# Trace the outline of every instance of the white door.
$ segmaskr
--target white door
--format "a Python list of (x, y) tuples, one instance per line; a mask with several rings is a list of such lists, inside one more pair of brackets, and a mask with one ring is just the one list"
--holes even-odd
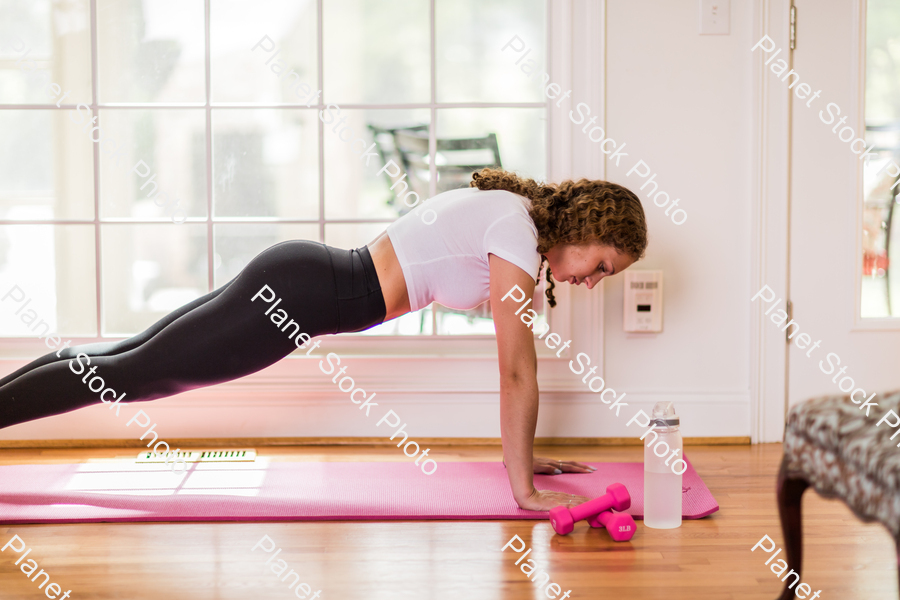
[[(871, 314), (882, 310), (884, 279), (881, 272), (888, 266), (883, 255), (872, 257), (873, 236), (884, 235), (882, 209), (863, 211), (863, 161), (850, 149), (861, 150), (865, 134), (866, 0), (796, 0), (796, 49), (784, 49), (779, 56), (793, 60), (792, 69), (800, 76), (784, 74), (776, 81), (779, 57), (768, 64), (770, 83), (786, 87), (795, 80), (794, 91), (804, 82), (810, 87), (805, 99), (792, 95), (790, 164), (789, 290), (776, 290), (778, 297), (791, 299), (793, 324), (785, 333), (795, 332), (788, 354), (788, 400), (791, 405), (822, 394), (843, 394), (857, 389), (876, 394), (873, 403), (888, 390), (900, 389), (900, 318), (866, 319), (860, 317), (861, 304)], [(900, 114), (889, 106), (879, 106), (867, 116), (898, 123)], [(769, 313), (767, 327), (775, 327), (780, 319), (784, 302)], [(865, 274), (866, 293), (860, 298), (861, 276), (874, 267), (874, 276)], [(892, 277), (900, 281), (900, 254)], [(880, 146), (895, 144), (878, 133)], [(899, 5), (892, 9), (900, 19), (900, 3), (870, 3)], [(879, 25), (884, 25), (885, 14), (874, 14)], [(892, 228), (900, 232), (900, 213)], [(864, 270), (863, 246), (869, 249)], [(900, 154), (895, 149), (893, 157), (900, 164)], [(864, 220), (869, 233), (863, 235)], [(900, 43), (900, 29), (894, 37)], [(887, 180), (883, 170), (881, 185)]]

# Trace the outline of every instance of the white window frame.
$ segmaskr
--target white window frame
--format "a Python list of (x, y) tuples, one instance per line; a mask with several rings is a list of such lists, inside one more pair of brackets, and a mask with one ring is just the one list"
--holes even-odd
[[(547, 11), (548, 70), (551, 81), (573, 91), (571, 99), (559, 109), (552, 100), (542, 103), (436, 103), (434, 16), (435, 0), (430, 0), (431, 50), (431, 102), (426, 104), (383, 105), (347, 104), (346, 108), (430, 108), (433, 125), (439, 108), (518, 107), (547, 106), (548, 178), (552, 181), (583, 177), (604, 180), (606, 156), (569, 121), (568, 112), (579, 102), (590, 104), (593, 113), (602, 115), (598, 125), (605, 128), (605, 53), (606, 1), (548, 0)], [(370, 372), (376, 388), (414, 393), (430, 391), (443, 393), (499, 391), (494, 336), (346, 336), (323, 338), (323, 347), (342, 356), (353, 356), (359, 372)], [(552, 310), (551, 330), (574, 344), (558, 356), (536, 340), (540, 365), (539, 372), (542, 391), (581, 391), (581, 382), (569, 372), (568, 363), (579, 352), (588, 352), (595, 364), (603, 365), (603, 283), (590, 292), (558, 284), (555, 291), (559, 306)], [(330, 379), (298, 367), (299, 363), (315, 365), (300, 352), (260, 373), (219, 387), (209, 397), (235, 394), (235, 400), (257, 394), (296, 397), (297, 392), (333, 392)], [(97, 328), (101, 328), (102, 294), (102, 273), (100, 269), (99, 148), (94, 144), (94, 220), (0, 221), (4, 224), (94, 224), (95, 231), (97, 282)], [(42, 341), (31, 338), (4, 338), (0, 358), (6, 371), (20, 359), (47, 353)], [(207, 178), (211, 178), (211, 109), (228, 103), (210, 103), (209, 22), (210, 0), (205, 1), (206, 69), (206, 122)], [(260, 220), (212, 219), (212, 185), (207, 181), (207, 217), (190, 219), (185, 222), (207, 223), (209, 287), (213, 289), (213, 222), (256, 222)], [(91, 9), (92, 85), (92, 111), (111, 106), (97, 102), (97, 63), (96, 0), (89, 0)], [(320, 185), (320, 212), (318, 220), (278, 220), (283, 223), (318, 223), (320, 235), (324, 235), (324, 186)], [(318, 0), (319, 87), (323, 80), (322, 49), (322, 0)], [(319, 178), (324, 181), (323, 124), (319, 122)], [(56, 109), (54, 104), (3, 105), (1, 109)], [(467, 381), (461, 382), (456, 368), (446, 369), (448, 359), (468, 372)], [(72, 345), (122, 338), (72, 338)], [(345, 219), (326, 223), (369, 223), (381, 220)], [(436, 145), (435, 127), (430, 127), (430, 149), (433, 157)], [(134, 220), (127, 224), (157, 224), (166, 220)], [(128, 108), (157, 107), (151, 104), (136, 104)], [(105, 227), (123, 220), (102, 220)], [(63, 105), (60, 109), (71, 110), (74, 106)], [(402, 372), (404, 383), (397, 382)], [(432, 170), (432, 187), (436, 179)]]

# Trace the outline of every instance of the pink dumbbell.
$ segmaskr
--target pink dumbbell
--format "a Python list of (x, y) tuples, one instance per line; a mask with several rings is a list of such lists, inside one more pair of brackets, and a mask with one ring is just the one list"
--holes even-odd
[(636, 525), (631, 515), (619, 512), (613, 512), (608, 510), (588, 519), (589, 526), (597, 528), (605, 527), (614, 541), (628, 541), (634, 536), (636, 529)]
[(630, 506), (630, 496), (626, 488), (621, 483), (614, 483), (607, 487), (607, 493), (602, 496), (581, 504), (570, 509), (565, 506), (557, 506), (550, 510), (550, 521), (557, 534), (566, 535), (573, 530), (575, 522), (597, 515), (612, 508), (618, 511), (627, 510)]

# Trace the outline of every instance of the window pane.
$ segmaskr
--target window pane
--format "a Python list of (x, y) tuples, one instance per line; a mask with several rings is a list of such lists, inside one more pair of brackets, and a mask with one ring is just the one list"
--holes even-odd
[(104, 307), (103, 322), (103, 336), (128, 336), (140, 332), (165, 315), (208, 292), (208, 263), (206, 225), (186, 223), (181, 225), (169, 224), (139, 225), (115, 224), (101, 226), (101, 237), (103, 279), (102, 290)]
[(323, 5), (324, 98), (329, 102), (348, 103), (417, 103), (430, 101), (430, 47), (429, 0), (327, 0)]
[(0, 303), (0, 336), (31, 337), (48, 334), (60, 337), (96, 337), (96, 292), (94, 238), (93, 225), (2, 225), (0, 231), (0, 296), (5, 298)]
[[(876, 158), (867, 161), (864, 166), (863, 252), (863, 275), (861, 283), (861, 318), (877, 318), (900, 316), (900, 274), (890, 268), (891, 264), (900, 264), (900, 232), (897, 188), (890, 189), (897, 181), (897, 177), (892, 177), (885, 171), (890, 163), (900, 164), (900, 152), (890, 149), (875, 153)], [(876, 147), (885, 148), (897, 148), (900, 138), (895, 131), (894, 141), (885, 145), (876, 143)], [(867, 126), (867, 140), (870, 144), (879, 132), (873, 131)]]
[[(437, 102), (540, 102), (546, 100), (541, 93), (539, 74), (530, 80), (521, 69), (524, 65), (530, 72), (544, 72), (548, 66), (546, 44), (546, 0), (436, 0), (436, 36)], [(519, 37), (505, 50), (500, 50), (515, 37)]]
[(205, 112), (201, 109), (162, 109), (144, 110), (122, 109), (100, 109), (100, 118), (104, 139), (109, 139), (120, 153), (114, 155), (112, 145), (107, 153), (101, 140), (100, 180), (101, 218), (133, 218), (183, 221), (185, 217), (205, 217), (207, 212), (205, 141)]
[(883, 0), (869, 0), (867, 21), (866, 126), (866, 142), (875, 149), (864, 166), (863, 257), (863, 277), (861, 283), (861, 317), (883, 317), (900, 316), (900, 274), (896, 265), (900, 265), (900, 217), (897, 193), (899, 188), (893, 186), (900, 180), (890, 172), (900, 172), (900, 108), (900, 5), (893, 1)]
[[(407, 185), (401, 182), (391, 191), (392, 182), (403, 181), (402, 160), (395, 151), (391, 130), (397, 128), (420, 127), (426, 138), (430, 113), (427, 109), (405, 110), (331, 110), (323, 115), (326, 122), (324, 134), (325, 160), (325, 217), (331, 219), (376, 218), (393, 219), (409, 210), (402, 202)], [(420, 187), (414, 183), (413, 188), (423, 202), (428, 196), (428, 183), (426, 178)], [(375, 143), (367, 158), (363, 159), (363, 143), (359, 139), (364, 140), (366, 151)], [(379, 173), (386, 161), (394, 161), (385, 172)], [(415, 204), (415, 195), (405, 198), (408, 204)], [(392, 178), (386, 174), (398, 174), (398, 165), (400, 175)], [(346, 123), (338, 124), (344, 118)]]
[(319, 241), (318, 225), (288, 224), (218, 224), (214, 226), (215, 238), (214, 273), (216, 289), (232, 279), (257, 255), (271, 246), (280, 242), (299, 239)]
[(400, 335), (412, 336), (419, 335), (433, 335), (433, 308), (438, 305), (430, 305), (418, 311), (407, 313), (397, 318), (361, 332), (346, 335), (368, 335), (377, 336)]
[(275, 217), (299, 219), (318, 219), (318, 160), (316, 113), (309, 109), (215, 109), (213, 113), (213, 173), (214, 209), (216, 217)]
[(204, 0), (157, 0), (142, 2), (111, 0), (97, 0), (99, 90), (100, 102), (205, 102), (205, 51)]
[[(0, 103), (19, 104), (44, 104), (61, 102), (71, 104), (91, 102), (90, 70), (90, 31), (89, 4), (87, 0), (72, 0), (64, 3), (45, 0), (3, 2), (0, 23)], [(50, 94), (46, 90), (50, 83), (58, 84), (60, 94)]]
[[(477, 140), (495, 134), (499, 151), (499, 164), (507, 171), (517, 171), (520, 175), (542, 180), (546, 178), (546, 108), (513, 109), (509, 108), (442, 109), (438, 111), (437, 133), (439, 140), (450, 139), (460, 139)], [(452, 169), (454, 165), (482, 166), (488, 160), (485, 151), (450, 152), (446, 151), (439, 154), (435, 159), (439, 169), (438, 191), (468, 186), (469, 177), (464, 176), (466, 169)]]
[(92, 219), (94, 211), (92, 149), (86, 133), (82, 133), (66, 116), (71, 111), (45, 110), (0, 110), (0, 186), (0, 218), (13, 220), (60, 219)]
[(361, 223), (359, 224), (327, 224), (325, 227), (325, 244), (338, 248), (351, 249), (362, 247), (373, 241), (379, 235), (386, 230), (388, 223)]
[[(318, 75), (316, 51), (317, 22), (316, 2), (312, 0), (256, 0), (250, 10), (246, 1), (236, 0), (214, 0), (211, 4), (211, 95), (214, 102), (248, 102), (317, 104), (321, 98), (316, 99)], [(308, 91), (303, 91), (301, 84), (308, 86)], [(293, 70), (297, 75), (290, 75)]]
[(490, 311), (489, 303), (485, 302), (477, 308), (465, 311), (447, 308), (435, 303), (433, 307), (437, 318), (439, 335), (472, 335), (479, 334), (494, 335), (495, 331)]

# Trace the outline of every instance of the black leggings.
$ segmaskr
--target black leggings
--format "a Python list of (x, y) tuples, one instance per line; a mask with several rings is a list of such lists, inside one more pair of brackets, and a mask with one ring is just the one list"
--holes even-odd
[[(239, 378), (271, 365), (297, 349), (308, 337), (366, 329), (383, 322), (386, 310), (377, 274), (367, 248), (344, 250), (309, 241), (296, 240), (278, 244), (257, 255), (233, 281), (167, 315), (144, 332), (121, 342), (85, 344), (42, 356), (0, 381), (0, 428), (98, 403), (103, 389), (110, 388), (119, 396), (127, 394), (122, 402), (151, 400)], [(104, 388), (99, 389), (95, 376), (103, 379)], [(111, 402), (115, 396), (110, 393), (104, 399)], [(87, 386), (93, 382), (95, 392)]]

